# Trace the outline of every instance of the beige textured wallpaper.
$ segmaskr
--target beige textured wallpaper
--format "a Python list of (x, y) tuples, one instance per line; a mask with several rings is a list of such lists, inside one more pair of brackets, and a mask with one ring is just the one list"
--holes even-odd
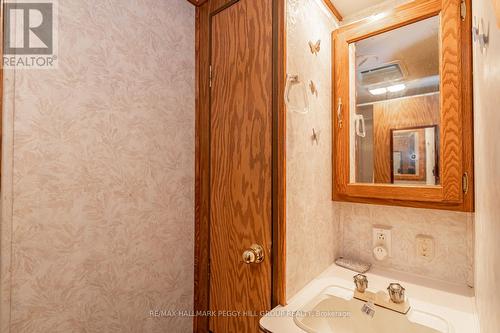
[[(316, 0), (287, 0), (288, 25), (287, 30), (287, 73), (298, 74), (301, 81), (306, 85), (309, 104), (309, 113), (303, 114), (288, 111), (287, 116), (287, 275), (287, 298), (289, 299), (306, 284), (330, 265), (334, 260), (339, 248), (338, 225), (331, 196), (332, 173), (331, 156), (332, 152), (331, 137), (331, 32), (336, 28), (333, 20)], [(316, 56), (311, 53), (308, 42), (314, 42), (321, 39), (321, 50)], [(312, 79), (318, 90), (317, 96), (312, 94), (309, 89), (309, 84)], [(312, 140), (313, 128), (320, 135), (317, 143)], [(297, 85), (290, 94), (301, 94)]]
[[(331, 183), (332, 179), (331, 156), (331, 33), (337, 26), (317, 0), (287, 0), (287, 70), (288, 74), (298, 74), (301, 80), (305, 82), (310, 108), (309, 113), (304, 115), (292, 112), (287, 112), (287, 299), (291, 298), (306, 284), (332, 263), (337, 256), (343, 255), (371, 262), (375, 266), (451, 282), (461, 286), (473, 286), (474, 236), (474, 220), (472, 214), (432, 210), (331, 202)], [(376, 262), (372, 254), (372, 226), (378, 224), (391, 226), (393, 231), (393, 256), (382, 262)], [(416, 238), (418, 234), (431, 235), (435, 238), (436, 254), (431, 262), (418, 258), (416, 251)], [(321, 39), (321, 51), (316, 55), (312, 55), (307, 44)], [(318, 96), (310, 93), (308, 85), (312, 79), (318, 88)], [(313, 127), (320, 133), (319, 144), (314, 143), (311, 139)], [(291, 96), (291, 101), (296, 101), (298, 96)]]
[(1, 332), (42, 332), (188, 332), (192, 330), (192, 318), (152, 318), (149, 310), (191, 309), (193, 292), (194, 146), (194, 7), (184, 0), (67, 0), (59, 1), (59, 70), (6, 72), (6, 111), (4, 115), (4, 144), (2, 205)]
[[(379, 267), (427, 277), (432, 279), (443, 280), (462, 286), (474, 286), (474, 214), (433, 210), (359, 204), (337, 203), (335, 208), (340, 217), (341, 239), (341, 255), (356, 258), (372, 263), (375, 267)], [(372, 254), (372, 229), (373, 225), (384, 225), (392, 227), (392, 256), (381, 262), (376, 261)], [(424, 235), (433, 236), (435, 243), (435, 256), (431, 261), (423, 260), (417, 256), (416, 243), (416, 235)], [(363, 10), (346, 21), (350, 21), (371, 15), (376, 9), (380, 12), (382, 8), (392, 8), (395, 3), (401, 1), (395, 0), (392, 5), (388, 2)]]
[[(348, 257), (357, 258), (370, 263), (377, 267), (409, 273), (439, 280), (445, 280), (449, 282), (464, 286), (473, 284), (473, 215), (468, 213), (398, 207), (343, 203), (339, 203), (335, 206), (340, 212), (340, 217), (342, 233), (342, 254)], [(383, 225), (391, 227), (392, 245), (392, 256), (380, 262), (375, 260), (372, 253), (372, 229), (373, 225)], [(416, 235), (428, 235), (434, 237), (435, 251), (435, 257), (430, 261), (417, 257), (416, 240)]]
[(500, 153), (499, 136), (500, 116), (499, 110), (500, 100), (500, 27), (495, 25), (495, 18), (492, 1), (473, 1), (473, 15), (477, 17), (478, 22), (482, 20), (485, 27), (489, 26), (489, 47), (482, 52), (477, 42), (474, 46), (474, 89), (475, 137), (475, 169), (476, 203), (476, 299), (482, 333), (495, 333), (500, 332), (500, 300), (498, 288), (498, 283), (500, 279), (500, 207), (499, 203), (500, 191), (499, 173), (500, 169)]

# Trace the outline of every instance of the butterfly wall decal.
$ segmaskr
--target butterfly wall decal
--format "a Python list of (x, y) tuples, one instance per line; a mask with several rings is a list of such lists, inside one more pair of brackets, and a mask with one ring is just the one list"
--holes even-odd
[(312, 134), (311, 138), (313, 142), (314, 142), (318, 145), (319, 143), (321, 131), (316, 130), (314, 127), (312, 130)]
[(309, 46), (312, 54), (316, 54), (320, 51), (321, 41), (322, 40), (318, 40), (318, 41), (314, 43), (311, 41), (309, 41)]
[(318, 94), (318, 90), (316, 84), (311, 80), (309, 84), (309, 87), (311, 91), (311, 94), (316, 96), (317, 98)]

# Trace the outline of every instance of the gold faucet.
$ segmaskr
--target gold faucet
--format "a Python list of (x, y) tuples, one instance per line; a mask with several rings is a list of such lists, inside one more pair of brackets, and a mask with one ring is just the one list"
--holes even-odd
[(358, 274), (353, 277), (357, 292), (364, 293), (368, 286), (368, 280), (366, 275), (360, 274)]
[(402, 284), (396, 283), (390, 283), (387, 289), (390, 297), (391, 301), (397, 304), (400, 304), (405, 302), (405, 288), (400, 285)]
[(405, 288), (398, 283), (390, 283), (387, 289), (388, 293), (381, 291), (377, 292), (377, 293), (367, 290), (368, 286), (368, 280), (366, 275), (358, 274), (353, 277), (354, 283), (356, 288), (354, 292), (354, 298), (367, 302), (371, 302), (375, 305), (404, 314), (408, 313), (411, 305), (405, 296)]

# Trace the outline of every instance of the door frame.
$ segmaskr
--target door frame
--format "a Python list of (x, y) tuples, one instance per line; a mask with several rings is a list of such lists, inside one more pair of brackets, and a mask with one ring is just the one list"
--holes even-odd
[[(196, 8), (196, 54), (195, 149), (195, 233), (194, 264), (194, 314), (209, 311), (210, 269), (209, 265), (210, 245), (210, 106), (210, 89), (209, 85), (210, 75), (209, 71), (211, 40), (211, 25), (212, 17), (241, 0), (209, 0)], [(286, 268), (286, 240), (285, 236), (286, 226), (285, 216), (286, 212), (286, 117), (284, 99), (286, 72), (286, 25), (285, 0), (272, 0), (273, 6), (273, 53), (272, 152), (272, 276), (271, 306), (286, 305), (286, 282), (285, 278)], [(193, 323), (193, 332), (208, 332), (209, 317), (204, 315), (194, 316)]]

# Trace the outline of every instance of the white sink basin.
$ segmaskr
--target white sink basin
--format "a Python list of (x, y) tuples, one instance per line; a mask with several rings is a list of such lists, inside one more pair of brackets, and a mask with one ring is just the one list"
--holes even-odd
[(337, 286), (330, 286), (324, 290), (303, 307), (295, 314), (294, 319), (295, 324), (303, 330), (310, 333), (452, 333), (451, 325), (444, 319), (434, 315), (420, 311), (412, 309), (405, 315), (377, 306), (375, 306), (375, 313), (373, 318), (363, 313), (361, 310), (365, 302), (352, 298), (353, 294), (353, 290)]

